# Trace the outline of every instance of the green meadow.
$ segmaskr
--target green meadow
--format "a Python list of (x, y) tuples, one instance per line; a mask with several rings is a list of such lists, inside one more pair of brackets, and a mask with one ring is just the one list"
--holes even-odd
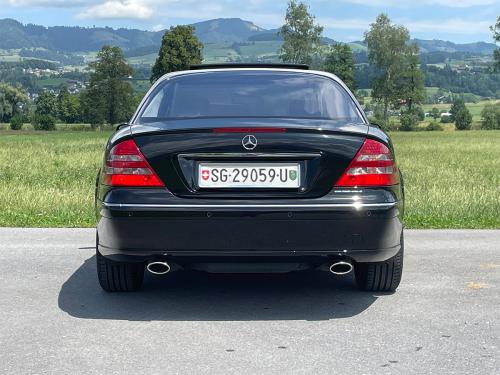
[[(408, 228), (500, 228), (500, 131), (449, 131), (445, 132), (400, 132), (391, 134), (397, 153), (397, 161), (404, 174), (406, 197), (405, 223)], [(91, 227), (95, 225), (93, 206), (94, 183), (97, 171), (101, 163), (103, 149), (110, 132), (72, 131), (40, 132), (28, 131), (13, 132), (2, 128), (0, 132), (0, 226), (35, 227)]]

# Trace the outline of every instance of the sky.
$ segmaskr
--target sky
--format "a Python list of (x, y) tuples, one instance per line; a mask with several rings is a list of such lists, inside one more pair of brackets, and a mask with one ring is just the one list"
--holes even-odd
[[(216, 18), (241, 18), (253, 22), (260, 27), (277, 28), (283, 23), (287, 0), (84, 0), (0, 0), (0, 18), (13, 18), (23, 23), (32, 23), (46, 26), (63, 25), (124, 27), (151, 30), (161, 30), (173, 25), (186, 24)], [(361, 40), (364, 32), (379, 13), (387, 13), (393, 22), (405, 25), (410, 31), (412, 37), (423, 39), (441, 39), (461, 43), (481, 41), (493, 42), (489, 28), (500, 14), (500, 0), (305, 0), (318, 23), (324, 26), (324, 35), (339, 41), (350, 41)]]

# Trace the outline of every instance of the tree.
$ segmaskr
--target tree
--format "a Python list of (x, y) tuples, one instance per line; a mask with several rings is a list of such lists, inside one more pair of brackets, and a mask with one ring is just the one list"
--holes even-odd
[(433, 107), (431, 111), (431, 115), (435, 120), (436, 118), (436, 120), (440, 118), (440, 112), (438, 108), (434, 107)]
[(5, 122), (5, 121), (9, 121), (12, 117), (13, 108), (12, 105), (6, 97), (5, 93), (4, 93), (0, 91), (0, 121)]
[(324, 64), (323, 70), (336, 75), (348, 86), (351, 91), (355, 92), (355, 79), (354, 77), (355, 65), (351, 48), (346, 44), (339, 43), (330, 47), (330, 49), (326, 56)]
[(9, 122), (13, 116), (19, 115), (23, 115), (27, 111), (28, 107), (28, 97), (20, 89), (16, 88), (4, 83), (0, 82), (0, 121), (5, 122)]
[(314, 54), (318, 51), (321, 44), (321, 35), (323, 31), (323, 27), (315, 24), (315, 17), (310, 14), (307, 5), (301, 2), (299, 3), (295, 0), (291, 0), (288, 4), (285, 19), (285, 23), (281, 28), (279, 32), (283, 39), (283, 43), (280, 50), (280, 58), (283, 62), (294, 63), (311, 64)]
[(68, 90), (66, 86), (63, 86), (60, 91), (57, 97), (58, 115), (60, 120), (66, 123), (77, 123), (80, 119), (80, 106), (79, 97), (76, 95), (71, 95)]
[(36, 108), (35, 113), (38, 115), (46, 115), (54, 117), (58, 116), (57, 115), (57, 99), (56, 95), (48, 91), (44, 91), (38, 96), (35, 101)]
[(419, 67), (419, 47), (414, 43), (406, 47), (404, 54), (404, 64), (401, 76), (397, 83), (400, 94), (400, 98), (404, 101), (409, 111), (412, 111), (414, 104), (420, 104), (424, 100), (425, 94), (423, 79), (423, 75)]
[(398, 83), (402, 76), (406, 65), (405, 61), (408, 56), (408, 49), (407, 44), (410, 38), (409, 32), (404, 26), (398, 25), (393, 25), (387, 15), (381, 13), (370, 26), (370, 30), (364, 33), (365, 38), (368, 48), (368, 60), (376, 69), (376, 75), (372, 82), (372, 97), (377, 101), (383, 104), (383, 119), (386, 124), (388, 120), (388, 111), (390, 103), (396, 103), (402, 99), (402, 85)]
[(90, 122), (93, 126), (105, 123), (114, 124), (128, 120), (133, 113), (134, 97), (132, 86), (126, 80), (133, 72), (132, 68), (127, 64), (124, 56), (122, 50), (118, 47), (103, 46), (101, 50), (97, 55), (97, 60), (88, 65), (95, 71), (90, 74), (89, 84), (87, 88), (80, 97), (81, 101), (82, 111), (86, 120)]
[(451, 116), (450, 117), (451, 122), (455, 122), (456, 121), (456, 117), (458, 113), (462, 108), (466, 108), (464, 100), (458, 97), (453, 100), (452, 108), (451, 106), (450, 112)]
[(455, 116), (455, 125), (457, 130), (466, 130), (470, 129), (472, 121), (472, 117), (468, 109), (464, 106), (459, 109)]
[(203, 46), (195, 35), (193, 26), (176, 26), (170, 28), (163, 36), (159, 54), (153, 67), (150, 79), (152, 83), (165, 74), (170, 72), (184, 70), (188, 69), (190, 65), (202, 63), (202, 50)]
[[(495, 25), (491, 26), (490, 28), (493, 33), (493, 38), (496, 43), (500, 43), (500, 16), (498, 16)], [(500, 48), (497, 48), (494, 52), (494, 62), (495, 60), (494, 68), (496, 71), (500, 71)]]
[(481, 113), (482, 120), (482, 124), (481, 128), (490, 130), (491, 129), (500, 129), (500, 104), (486, 104)]

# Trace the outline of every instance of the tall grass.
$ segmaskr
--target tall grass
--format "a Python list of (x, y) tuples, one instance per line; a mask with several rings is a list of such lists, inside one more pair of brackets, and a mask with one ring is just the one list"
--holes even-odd
[(435, 132), (397, 133), (391, 134), (394, 143), (399, 164), (404, 176), (406, 195), (406, 210), (405, 221), (408, 227), (415, 228), (500, 228), (500, 131), (469, 131), (465, 132)]
[(53, 226), (74, 227), (94, 225), (93, 204), (93, 197), (95, 176), (101, 162), (104, 144), (109, 133), (89, 132), (55, 132), (49, 133), (9, 135), (0, 135), (0, 226)]
[[(405, 177), (406, 203), (405, 223), (412, 228), (500, 228), (500, 131), (469, 131), (465, 132), (431, 132), (391, 133), (397, 153), (397, 159)], [(87, 227), (95, 225), (93, 202), (95, 176), (102, 160), (103, 148), (109, 133), (103, 132), (78, 132), (60, 131), (48, 133), (27, 131), (18, 133), (3, 131), (0, 135), (0, 226), (71, 227)]]

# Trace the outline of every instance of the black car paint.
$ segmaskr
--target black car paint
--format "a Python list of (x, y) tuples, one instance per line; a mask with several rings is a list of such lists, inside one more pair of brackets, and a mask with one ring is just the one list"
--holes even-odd
[[(113, 260), (141, 262), (154, 259), (168, 259), (171, 263), (186, 267), (196, 263), (221, 261), (228, 262), (305, 262), (313, 267), (329, 262), (334, 258), (348, 258), (358, 262), (383, 261), (395, 255), (401, 247), (400, 240), (403, 227), (404, 199), (403, 184), (382, 188), (337, 188), (333, 185), (367, 137), (385, 143), (394, 154), (389, 136), (377, 126), (341, 121), (309, 119), (237, 118), (179, 119), (166, 123), (135, 124), (122, 127), (111, 136), (106, 147), (105, 157), (114, 145), (126, 139), (133, 138), (153, 168), (169, 188), (125, 188), (104, 186), (97, 179), (96, 194), (96, 211), (99, 252)], [(245, 158), (273, 153), (286, 154), (293, 159), (293, 154), (310, 154), (309, 160), (302, 155), (297, 160), (308, 164), (305, 189), (296, 191), (249, 190), (231, 191), (204, 191), (196, 188), (192, 163), (212, 153), (220, 153), (222, 148), (224, 153), (244, 153)], [(232, 133), (214, 134), (212, 129), (226, 127), (285, 127), (286, 133), (256, 133), (260, 143), (256, 150), (245, 153), (241, 146), (241, 138), (246, 134)], [(336, 141), (335, 155), (337, 162), (333, 171), (322, 170), (317, 164), (329, 157), (324, 148), (332, 140)], [(166, 164), (162, 152), (169, 150), (169, 159)], [(360, 206), (354, 207), (351, 202), (357, 202)], [(266, 208), (270, 202), (276, 206)], [(282, 141), (285, 134), (288, 141)]]
[[(162, 133), (165, 128), (163, 123), (153, 134), (134, 136), (135, 141), (153, 168), (167, 185), (169, 190), (177, 196), (186, 197), (263, 197), (271, 198), (286, 197), (296, 198), (317, 197), (324, 195), (330, 190), (332, 185), (344, 171), (362, 144), (367, 130), (365, 126), (355, 127), (357, 133), (339, 130), (350, 125), (332, 122), (311, 120), (301, 122), (305, 125), (301, 129), (295, 120), (266, 120), (240, 121), (234, 118), (191, 121), (182, 120), (184, 127), (180, 131), (172, 130)], [(301, 186), (298, 190), (284, 191), (245, 189), (221, 191), (202, 190), (197, 187), (197, 162), (208, 160), (230, 162), (269, 162), (292, 161), (299, 163), (302, 171)], [(259, 144), (252, 152), (245, 151), (241, 144), (244, 133), (213, 133), (212, 128), (235, 127), (286, 127), (286, 133), (256, 133)], [(175, 121), (170, 124), (175, 129)], [(200, 123), (200, 128), (196, 128), (196, 123)], [(323, 132), (317, 129), (324, 127)]]
[[(290, 258), (313, 265), (318, 265), (326, 262), (333, 257), (347, 257), (359, 262), (381, 261), (392, 257), (399, 249), (399, 240), (402, 229), (403, 199), (401, 186), (373, 189), (356, 189), (334, 188), (334, 181), (328, 181), (323, 195), (311, 194), (288, 196), (282, 193), (274, 193), (272, 203), (286, 205), (286, 208), (259, 209), (249, 208), (221, 208), (217, 205), (264, 205), (269, 203), (268, 191), (263, 197), (262, 192), (247, 192), (245, 196), (228, 196), (223, 192), (188, 197), (175, 194), (167, 188), (112, 188), (99, 184), (97, 192), (97, 227), (100, 239), (99, 251), (114, 260), (141, 261), (148, 259), (164, 258), (175, 264), (185, 267), (203, 260), (232, 260), (235, 255), (239, 261), (269, 261), (290, 262)], [(352, 202), (355, 196), (360, 205), (375, 203), (395, 203), (391, 209), (356, 209), (340, 205)], [(107, 150), (119, 141), (133, 137), (129, 127), (118, 131), (110, 140)], [(381, 129), (367, 127), (367, 136), (385, 142), (391, 148), (390, 140)], [(335, 209), (303, 208), (307, 204), (319, 206), (323, 204), (339, 204)], [(185, 207), (195, 203), (214, 207), (201, 209)], [(324, 234), (339, 233), (333, 237)], [(151, 165), (156, 164), (151, 157)]]

